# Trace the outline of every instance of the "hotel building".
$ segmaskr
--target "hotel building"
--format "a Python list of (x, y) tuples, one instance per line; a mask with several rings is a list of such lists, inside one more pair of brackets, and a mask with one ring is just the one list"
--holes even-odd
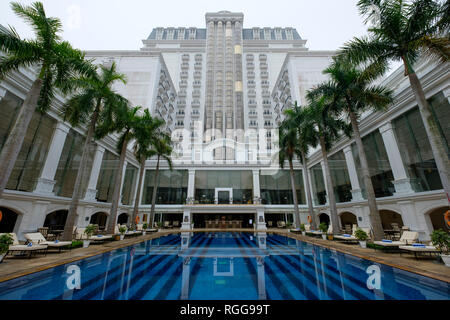
[[(138, 51), (89, 51), (86, 55), (100, 64), (116, 63), (119, 71), (127, 76), (128, 84), (113, 87), (135, 106), (139, 105), (150, 110), (152, 114), (165, 120), (165, 130), (171, 133), (175, 146), (173, 172), (163, 162), (159, 178), (156, 211), (157, 221), (177, 222), (182, 229), (209, 227), (212, 221), (224, 219), (244, 228), (264, 229), (277, 226), (280, 221), (291, 222), (294, 209), (288, 170), (278, 168), (277, 151), (277, 128), (283, 117), (283, 112), (296, 101), (302, 106), (307, 91), (327, 78), (322, 72), (330, 63), (335, 51), (315, 51), (307, 49), (306, 42), (295, 28), (262, 27), (244, 28), (244, 14), (223, 11), (206, 14), (206, 28), (179, 27), (154, 29)], [(379, 82), (395, 91), (395, 102), (386, 112), (369, 112), (363, 115), (360, 127), (384, 229), (390, 229), (393, 222), (419, 232), (421, 240), (426, 240), (434, 229), (445, 228), (443, 215), (448, 205), (414, 96), (403, 69), (400, 68)], [(0, 222), (0, 232), (15, 232), (22, 240), (23, 234), (43, 226), (64, 226), (82, 151), (86, 127), (75, 128), (64, 122), (60, 111), (66, 97), (57, 95), (49, 113), (34, 115), (13, 172), (0, 203), (3, 218)], [(118, 217), (118, 223), (130, 223), (134, 201), (140, 201), (140, 222), (149, 218), (156, 160), (147, 159), (141, 198), (136, 200), (139, 165), (133, 154), (133, 143), (129, 147), (125, 165), (119, 169), (119, 157), (115, 148), (118, 135), (112, 134), (95, 143), (83, 184), (83, 197), (78, 210), (78, 226), (83, 227), (90, 223), (106, 226), (116, 173), (120, 170), (124, 171)], [(360, 163), (354, 140), (342, 137), (328, 153), (341, 226), (354, 223), (364, 228), (370, 226)], [(450, 144), (450, 79), (449, 66), (421, 60), (416, 69), (443, 135)], [(300, 162), (295, 162), (296, 185), (302, 222), (306, 222), (308, 214), (304, 179), (309, 175), (316, 221), (329, 221), (329, 210), (321, 151), (316, 149), (309, 154), (308, 172), (303, 172)], [(4, 143), (35, 77), (35, 70), (29, 68), (14, 72), (0, 83), (0, 149)]]

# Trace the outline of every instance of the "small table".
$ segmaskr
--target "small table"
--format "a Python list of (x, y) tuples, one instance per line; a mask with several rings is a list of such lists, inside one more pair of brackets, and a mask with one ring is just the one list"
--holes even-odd
[(394, 238), (396, 234), (401, 234), (401, 231), (397, 230), (384, 230), (385, 235), (390, 239), (395, 240), (392, 238)]
[(57, 241), (59, 237), (64, 231), (65, 230), (63, 230), (49, 230), (49, 234), (54, 234), (56, 239)]

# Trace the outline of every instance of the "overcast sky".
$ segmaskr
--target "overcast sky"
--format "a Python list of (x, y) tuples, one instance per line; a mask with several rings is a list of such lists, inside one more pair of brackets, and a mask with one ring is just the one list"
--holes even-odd
[[(62, 20), (64, 28), (64, 39), (70, 41), (75, 47), (85, 50), (103, 49), (136, 50), (142, 47), (142, 40), (147, 38), (153, 28), (158, 27), (192, 27), (205, 28), (205, 13), (225, 10), (244, 13), (244, 28), (259, 27), (293, 27), (297, 29), (302, 38), (308, 40), (307, 47), (312, 50), (335, 50), (352, 38), (366, 33), (366, 28), (356, 8), (357, 0), (215, 0), (59, 0), (42, 0), (48, 15), (58, 17)], [(15, 26), (22, 38), (32, 37), (32, 31), (12, 12), (8, 0), (0, 0), (0, 24)], [(35, 1), (21, 0), (20, 3), (28, 4)]]

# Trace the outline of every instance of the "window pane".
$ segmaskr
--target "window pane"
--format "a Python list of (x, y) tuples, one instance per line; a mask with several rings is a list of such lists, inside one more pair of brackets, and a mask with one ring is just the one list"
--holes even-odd
[(326, 190), (323, 175), (321, 164), (320, 163), (313, 166), (310, 170), (311, 178), (311, 182), (313, 191), (314, 203), (317, 205), (322, 205), (326, 204)]
[[(290, 170), (279, 170), (274, 174), (265, 174), (261, 173), (260, 178), (260, 184), (262, 203), (265, 204), (293, 204), (293, 198), (290, 174)], [(294, 175), (296, 191), (299, 204), (306, 204), (302, 171), (300, 170), (295, 170)]]
[(103, 157), (99, 178), (97, 185), (97, 200), (100, 202), (112, 202), (112, 199), (114, 188), (116, 176), (119, 169), (119, 157), (106, 150)]
[(136, 178), (138, 170), (137, 168), (129, 164), (128, 163), (126, 170), (124, 179), (124, 183), (122, 189), (122, 204), (128, 205), (132, 204), (132, 198), (131, 200), (132, 195), (136, 182)]
[(335, 154), (329, 157), (329, 163), (332, 181), (335, 193), (336, 201), (339, 202), (350, 202), (352, 199), (351, 188), (352, 190), (350, 179), (348, 174), (348, 170), (345, 158), (343, 151), (340, 151)]
[[(186, 203), (188, 182), (188, 170), (160, 170), (158, 178), (158, 186), (156, 200), (156, 204), (182, 204)], [(146, 170), (144, 180), (142, 204), (146, 205), (150, 205), (152, 200), (154, 180), (155, 176), (155, 170)]]

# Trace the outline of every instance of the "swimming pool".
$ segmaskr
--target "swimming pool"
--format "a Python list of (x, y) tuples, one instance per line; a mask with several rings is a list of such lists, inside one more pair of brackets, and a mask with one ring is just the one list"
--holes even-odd
[(176, 300), (180, 299), (193, 300), (387, 300), (397, 299), (408, 300), (441, 300), (450, 298), (450, 284), (306, 243), (275, 234), (230, 233), (186, 233), (162, 237), (15, 279), (0, 283), (0, 300)]

